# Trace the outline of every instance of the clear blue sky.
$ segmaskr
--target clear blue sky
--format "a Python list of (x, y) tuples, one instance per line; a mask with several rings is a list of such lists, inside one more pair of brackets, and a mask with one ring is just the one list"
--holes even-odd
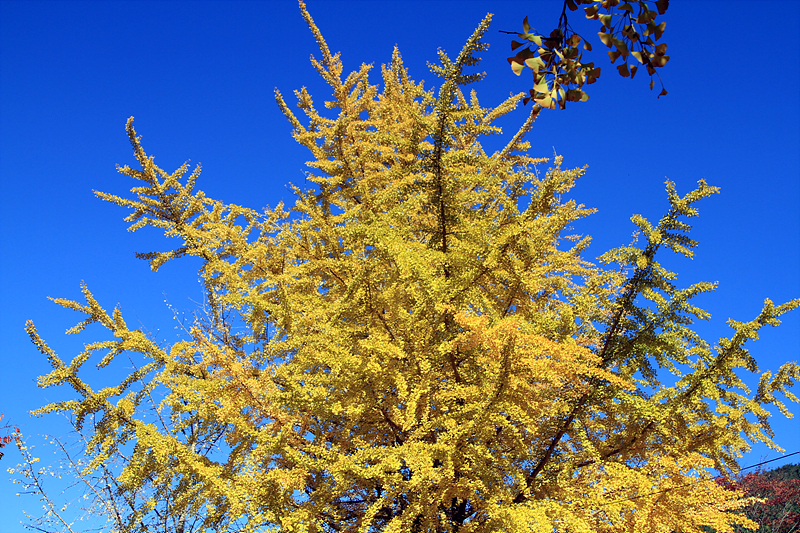
[[(93, 198), (92, 189), (124, 195), (132, 184), (114, 166), (135, 163), (123, 128), (132, 114), (146, 150), (169, 172), (187, 160), (204, 163), (199, 187), (213, 198), (257, 208), (291, 199), (286, 182), (302, 183), (306, 152), (291, 140), (290, 128), (271, 95), (277, 86), (291, 102), (293, 90), (306, 85), (319, 102), (328, 93), (307, 59), (316, 47), (294, 1), (52, 1), (0, 1), (0, 176), (2, 191), (0, 267), (2, 271), (0, 410), (38, 445), (42, 433), (62, 434), (68, 426), (55, 415), (31, 420), (26, 413), (71, 391), (37, 389), (34, 378), (50, 368), (23, 332), (24, 320), (31, 319), (56, 351), (69, 360), (92, 336), (65, 337), (62, 332), (80, 319), (46, 300), (46, 296), (79, 298), (82, 279), (108, 309), (119, 303), (130, 325), (139, 323), (165, 342), (176, 338), (166, 300), (179, 310), (191, 311), (202, 295), (195, 261), (170, 263), (157, 274), (133, 257), (136, 251), (166, 250), (170, 245), (155, 230), (128, 234), (122, 209)], [(643, 70), (633, 82), (617, 76), (596, 36), (594, 56), (603, 73), (588, 102), (541, 114), (530, 137), (534, 155), (563, 154), (568, 167), (589, 165), (588, 173), (571, 193), (578, 201), (600, 210), (576, 229), (594, 236), (591, 256), (631, 240), (633, 212), (657, 219), (666, 207), (663, 182), (669, 177), (685, 193), (702, 177), (723, 193), (703, 202), (693, 235), (702, 243), (695, 260), (670, 261), (684, 286), (700, 280), (719, 281), (719, 290), (698, 300), (714, 316), (699, 329), (711, 343), (730, 332), (725, 319), (751, 320), (767, 296), (779, 304), (800, 294), (800, 2), (673, 1), (666, 16), (669, 63), (661, 72), (670, 95), (657, 99)], [(487, 12), (495, 13), (482, 66), (488, 79), (476, 87), (483, 106), (497, 105), (507, 94), (529, 89), (530, 76), (514, 77), (507, 65), (511, 39), (496, 30), (518, 30), (525, 15), (537, 30), (551, 30), (560, 12), (560, 0), (520, 1), (307, 1), (332, 51), (341, 50), (346, 69), (387, 62), (396, 43), (413, 78), (437, 83), (426, 67), (439, 46), (454, 55)], [(764, 370), (797, 358), (800, 351), (800, 313), (794, 312), (779, 329), (767, 329), (751, 349)], [(18, 532), (21, 509), (37, 510), (35, 500), (13, 497), (18, 489), (0, 475), (0, 532)], [(800, 448), (800, 424), (775, 416), (776, 441), (790, 452)], [(779, 456), (758, 445), (742, 464)], [(519, 109), (503, 122), (510, 131), (523, 121), (528, 111)], [(597, 31), (576, 12), (574, 29), (589, 36)], [(18, 462), (18, 452), (9, 448), (0, 464), (4, 471)]]

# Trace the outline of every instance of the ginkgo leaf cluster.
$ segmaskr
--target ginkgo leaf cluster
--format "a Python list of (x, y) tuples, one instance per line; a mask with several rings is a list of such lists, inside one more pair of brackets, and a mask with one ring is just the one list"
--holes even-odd
[[(532, 100), (541, 107), (552, 109), (564, 109), (568, 101), (587, 101), (589, 97), (584, 86), (594, 84), (601, 75), (602, 68), (583, 59), (584, 51), (592, 52), (592, 46), (587, 38), (574, 31), (568, 20), (568, 11), (577, 11), (580, 5), (589, 5), (583, 9), (587, 19), (600, 21), (601, 25), (597, 35), (601, 43), (610, 49), (607, 53), (613, 65), (620, 56), (623, 62), (616, 67), (620, 76), (634, 78), (640, 65), (644, 66), (651, 78), (649, 86), (652, 91), (655, 84), (654, 76), (660, 77), (655, 69), (665, 66), (670, 58), (666, 55), (667, 45), (664, 41), (657, 44), (665, 30), (666, 22), (656, 23), (657, 16), (666, 13), (670, 0), (638, 0), (629, 2), (617, 0), (563, 0), (563, 7), (557, 26), (547, 35), (531, 27), (527, 16), (523, 21), (523, 33), (515, 33), (522, 41), (511, 40), (511, 49), (517, 53), (508, 59), (512, 71), (519, 76), (527, 66), (532, 72), (534, 85), (523, 102), (527, 103)], [(659, 97), (668, 94), (663, 84)], [(637, 60), (627, 64), (628, 56)]]

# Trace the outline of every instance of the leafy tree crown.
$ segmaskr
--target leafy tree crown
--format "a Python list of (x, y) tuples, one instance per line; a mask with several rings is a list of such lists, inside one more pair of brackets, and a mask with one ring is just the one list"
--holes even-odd
[[(124, 531), (264, 531), (276, 524), (284, 531), (696, 531), (703, 525), (726, 531), (749, 520), (727, 511), (740, 507), (739, 493), (712, 482), (709, 468), (730, 469), (753, 440), (771, 443), (767, 406), (786, 407), (776, 398), (799, 378), (796, 363), (762, 374), (757, 390), (750, 394), (736, 372), (759, 369), (744, 345), (800, 301), (766, 305), (752, 322), (729, 321), (735, 333), (712, 347), (691, 329), (695, 320), (709, 317), (692, 300), (715, 286), (704, 282), (679, 289), (675, 275), (657, 260), (666, 249), (691, 258), (697, 245), (689, 236), (697, 202), (718, 191), (702, 181), (684, 197), (667, 181), (668, 211), (656, 224), (634, 215), (641, 242), (611, 250), (596, 265), (583, 258), (590, 239), (569, 233), (570, 225), (592, 212), (567, 196), (584, 169), (564, 170), (559, 156), (543, 171), (524, 140), (540, 109), (537, 105), (503, 148), (489, 155), (480, 144), (483, 137), (502, 133), (492, 122), (514, 109), (525, 97), (520, 93), (490, 110), (464, 88), (482, 77), (467, 70), (477, 64), (490, 18), (483, 20), (454, 60), (442, 51), (432, 70), (442, 81), (435, 91), (410, 79), (397, 49), (381, 69), (382, 89), (371, 83), (369, 64), (347, 75), (302, 3), (300, 7), (322, 54), (310, 60), (333, 94), (320, 111), (305, 88), (296, 91), (297, 114), (277, 89), (274, 95), (298, 142), (311, 152), (308, 190), (295, 187), (296, 204), (259, 211), (210, 199), (196, 189), (201, 167), (166, 173), (145, 151), (130, 119), (126, 129), (139, 167), (118, 169), (138, 182), (128, 197), (98, 192), (97, 197), (130, 209), (131, 232), (152, 225), (182, 243), (171, 251), (139, 254), (154, 270), (185, 255), (199, 258), (209, 312), (187, 327), (187, 338), (165, 347), (127, 324), (119, 307), (108, 313), (84, 285), (84, 303), (56, 298), (55, 302), (86, 317), (67, 333), (78, 333), (94, 322), (108, 330), (113, 338), (91, 343), (69, 363), (54, 353), (29, 322), (28, 333), (54, 369), (39, 381), (44, 386), (70, 385), (76, 399), (50, 404), (38, 412), (71, 412), (77, 429), (87, 436), (82, 476), (102, 486), (100, 513)], [(101, 368), (124, 353), (144, 360), (120, 383), (95, 390), (84, 380), (82, 366), (98, 357)], [(664, 382), (665, 370), (678, 377)]]

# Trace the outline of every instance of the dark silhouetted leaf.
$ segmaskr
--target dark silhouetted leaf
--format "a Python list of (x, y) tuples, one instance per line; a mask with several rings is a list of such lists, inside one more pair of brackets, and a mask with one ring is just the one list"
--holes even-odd
[(566, 100), (578, 102), (579, 101), (587, 101), (590, 97), (582, 90), (578, 88), (574, 89), (570, 89), (566, 95)]
[(623, 63), (622, 65), (617, 66), (617, 69), (621, 76), (625, 77), (629, 77), (630, 75), (627, 64)]
[(637, 42), (639, 39), (639, 35), (635, 29), (632, 25), (626, 25), (622, 31), (622, 35), (626, 38), (632, 42)]
[(618, 52), (622, 55), (623, 59), (627, 59), (627, 57), (630, 53), (626, 43), (623, 40), (615, 39), (614, 44)]
[(660, 40), (661, 36), (662, 36), (665, 29), (666, 23), (667, 22), (662, 22), (662, 23), (655, 27), (655, 36), (656, 40)]
[(654, 12), (647, 10), (646, 5), (643, 5), (644, 9), (642, 11), (637, 17), (637, 23), (642, 24), (646, 24), (651, 23), (654, 18), (656, 14)]
[(513, 58), (509, 58), (509, 61), (514, 60), (519, 63), (524, 63), (528, 59), (534, 57), (534, 53), (531, 49), (527, 48), (519, 51), (517, 53)]
[(650, 59), (650, 64), (654, 67), (662, 67), (668, 62), (669, 58), (669, 56), (655, 56)]

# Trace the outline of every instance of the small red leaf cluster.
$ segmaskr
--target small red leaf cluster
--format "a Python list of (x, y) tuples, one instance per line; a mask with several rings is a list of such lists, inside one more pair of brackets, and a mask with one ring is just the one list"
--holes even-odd
[[(0, 438), (0, 448), (4, 447), (15, 440), (20, 432), (19, 428), (14, 427), (14, 434), (8, 434)], [(0, 428), (1, 429), (5, 429), (10, 432), (11, 427), (7, 425)], [(3, 414), (0, 414), (0, 420), (2, 420), (4, 416)], [(2, 458), (4, 454), (0, 451), (0, 458)]]

